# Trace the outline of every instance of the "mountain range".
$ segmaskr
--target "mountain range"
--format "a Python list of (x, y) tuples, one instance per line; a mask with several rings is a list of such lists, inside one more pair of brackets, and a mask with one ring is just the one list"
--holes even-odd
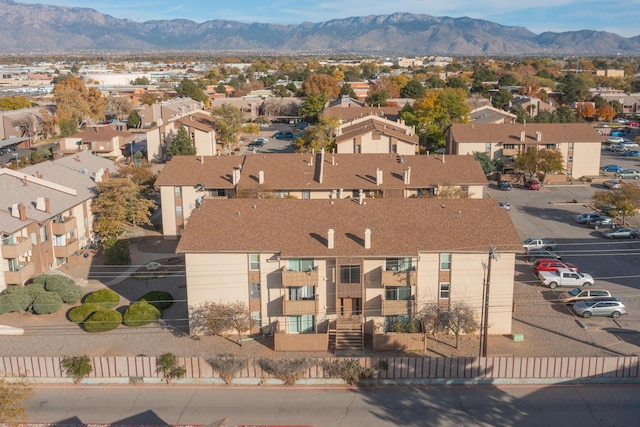
[(566, 32), (547, 32), (536, 34), (522, 27), (502, 25), (484, 20), (467, 18), (437, 17), (424, 14), (399, 13), (337, 19), (324, 22), (295, 24), (244, 23), (227, 20), (211, 20), (202, 23), (181, 19), (138, 22), (128, 19), (120, 19), (100, 13), (93, 9), (33, 4), (22, 4), (9, 0), (0, 0), (0, 52), (9, 53), (127, 52), (196, 51), (239, 53), (323, 54), (436, 55), (496, 56), (501, 55), (640, 55), (640, 35), (629, 39), (609, 32), (587, 30)]

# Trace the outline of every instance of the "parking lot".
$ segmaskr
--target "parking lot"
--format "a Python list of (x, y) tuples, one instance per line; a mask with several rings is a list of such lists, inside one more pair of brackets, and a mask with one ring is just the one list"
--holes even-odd
[(284, 136), (288, 132), (293, 134), (296, 130), (294, 124), (285, 124), (273, 123), (267, 128), (262, 128), (257, 137), (262, 137), (267, 139), (267, 143), (259, 147), (250, 147), (249, 145), (251, 141), (247, 141), (242, 144), (239, 154), (242, 155), (256, 153), (290, 153), (295, 152), (295, 149), (292, 138), (285, 138), (279, 139), (274, 136), (280, 132)]
[[(569, 306), (555, 302), (559, 294), (569, 288), (550, 289), (541, 285), (528, 263), (522, 259), (518, 260), (516, 267), (514, 333), (523, 332), (520, 328), (532, 333), (537, 329), (546, 331), (559, 339), (553, 344), (555, 353), (559, 355), (571, 354), (571, 347), (577, 348), (579, 344), (591, 344), (593, 355), (638, 355), (640, 350), (640, 239), (611, 241), (601, 237), (600, 232), (574, 221), (576, 215), (592, 212), (591, 199), (596, 191), (605, 190), (601, 184), (584, 184), (544, 186), (538, 191), (532, 191), (516, 185), (511, 191), (500, 191), (493, 183), (487, 192), (489, 196), (511, 204), (510, 214), (522, 240), (531, 237), (549, 238), (558, 241), (558, 253), (562, 256), (562, 260), (577, 265), (581, 272), (591, 274), (595, 280), (595, 287), (608, 290), (623, 301), (629, 314), (618, 319), (599, 317), (584, 319), (575, 315)], [(640, 161), (603, 150), (601, 164), (618, 164), (626, 168), (640, 169)], [(628, 225), (640, 227), (640, 217), (627, 218)]]

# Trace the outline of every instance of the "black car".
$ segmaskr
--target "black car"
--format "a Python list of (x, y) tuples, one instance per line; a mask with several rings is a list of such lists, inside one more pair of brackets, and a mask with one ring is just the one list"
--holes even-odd
[(562, 258), (560, 255), (552, 251), (544, 250), (533, 250), (525, 252), (525, 261), (532, 263), (539, 259), (554, 259), (561, 260)]
[(497, 186), (499, 190), (506, 191), (510, 191), (512, 188), (511, 184), (507, 181), (498, 181)]
[(602, 216), (602, 217), (591, 220), (587, 222), (587, 225), (592, 228), (597, 229), (595, 230), (602, 228), (613, 228), (617, 227), (618, 224), (611, 218), (606, 216)]

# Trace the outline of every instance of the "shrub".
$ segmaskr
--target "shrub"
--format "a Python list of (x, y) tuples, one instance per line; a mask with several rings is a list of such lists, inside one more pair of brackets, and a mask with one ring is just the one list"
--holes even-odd
[(35, 296), (46, 292), (44, 285), (44, 283), (37, 282), (33, 282), (24, 286), (25, 292), (26, 292), (33, 298), (37, 297)]
[(27, 310), (33, 301), (33, 298), (29, 292), (23, 287), (19, 286), (15, 286), (4, 291), (4, 292), (0, 297), (0, 314), (23, 311)]
[(226, 384), (231, 384), (233, 379), (238, 372), (246, 367), (247, 363), (245, 359), (236, 358), (232, 356), (221, 356), (214, 359), (209, 359), (208, 362), (216, 372), (218, 372), (220, 376)]
[(173, 297), (170, 293), (162, 291), (151, 291), (141, 297), (138, 301), (145, 301), (160, 310), (164, 310), (170, 307), (173, 303)]
[(131, 255), (129, 246), (129, 242), (126, 240), (117, 240), (114, 242), (108, 242), (105, 245), (105, 263), (108, 265), (129, 265), (131, 262)]
[(49, 276), (46, 280), (44, 287), (47, 291), (58, 293), (64, 303), (72, 304), (78, 301), (82, 298), (83, 292), (81, 287), (75, 284), (73, 280), (67, 277), (61, 276)]
[(36, 293), (32, 306), (32, 311), (36, 314), (48, 314), (56, 312), (62, 307), (63, 301), (57, 293), (51, 292), (42, 291)]
[(186, 369), (182, 366), (177, 365), (177, 359), (175, 355), (171, 353), (164, 353), (157, 359), (158, 367), (158, 372), (163, 372), (166, 382), (169, 383), (172, 378), (183, 378), (186, 374)]
[(266, 372), (276, 378), (281, 380), (287, 385), (294, 385), (296, 381), (304, 376), (305, 371), (306, 371), (316, 363), (311, 358), (295, 359), (280, 359), (262, 358), (258, 360), (259, 366)]
[(117, 328), (122, 322), (122, 315), (118, 312), (114, 310), (103, 309), (94, 312), (82, 323), (86, 331), (92, 333), (96, 333), (105, 332)]
[(62, 368), (66, 371), (67, 376), (72, 377), (74, 382), (74, 383), (78, 384), (83, 378), (87, 376), (91, 373), (93, 369), (90, 358), (87, 356), (75, 356), (73, 357), (65, 357), (61, 360), (61, 364)]
[(120, 297), (117, 293), (110, 289), (106, 288), (90, 293), (86, 296), (84, 303), (93, 303), (98, 304), (106, 308), (113, 308), (119, 305), (120, 301)]
[(40, 283), (45, 284), (47, 280), (48, 277), (51, 277), (48, 275), (43, 275), (45, 274), (34, 277), (32, 280), (32, 283)]
[(102, 305), (93, 303), (86, 303), (79, 306), (73, 308), (68, 312), (68, 316), (70, 321), (76, 323), (82, 323), (92, 314), (97, 311), (106, 309)]
[(129, 327), (138, 327), (146, 325), (155, 321), (161, 317), (161, 313), (159, 309), (145, 301), (141, 301), (132, 304), (124, 311), (124, 324)]
[(342, 378), (347, 384), (352, 385), (356, 384), (359, 380), (367, 378), (374, 378), (378, 373), (377, 368), (372, 367), (366, 368), (360, 365), (359, 361), (356, 359), (338, 359), (323, 363), (323, 366), (327, 375), (332, 378)]

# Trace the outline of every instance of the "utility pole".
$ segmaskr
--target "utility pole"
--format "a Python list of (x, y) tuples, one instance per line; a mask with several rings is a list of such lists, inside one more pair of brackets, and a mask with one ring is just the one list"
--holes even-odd
[(490, 290), (491, 272), (492, 260), (499, 260), (499, 254), (496, 253), (496, 247), (493, 246), (489, 248), (488, 260), (487, 264), (483, 262), (483, 267), (486, 273), (485, 277), (484, 286), (483, 298), (482, 327), (481, 350), (481, 357), (487, 357), (487, 342), (488, 336), (489, 314), (489, 304)]

